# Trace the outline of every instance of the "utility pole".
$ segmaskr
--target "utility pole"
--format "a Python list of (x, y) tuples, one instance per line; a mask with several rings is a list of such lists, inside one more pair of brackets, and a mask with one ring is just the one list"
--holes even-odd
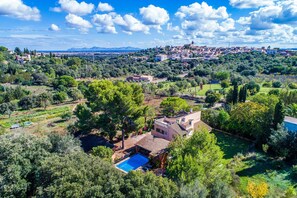
[(124, 125), (126, 121), (127, 117), (125, 116), (124, 115), (122, 122), (122, 149), (126, 148), (125, 147), (124, 143), (125, 139), (124, 138), (125, 134)]
[(124, 136), (125, 132), (124, 134), (124, 129), (122, 127), (122, 149), (124, 149)]
[(197, 96), (196, 85), (195, 87), (195, 98)]

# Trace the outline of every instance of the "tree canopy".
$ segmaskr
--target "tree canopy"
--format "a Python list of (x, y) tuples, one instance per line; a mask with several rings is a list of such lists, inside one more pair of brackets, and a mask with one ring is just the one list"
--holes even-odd
[(189, 138), (185, 138), (179, 137), (170, 145), (169, 150), (169, 158), (167, 170), (169, 176), (175, 181), (180, 184), (188, 184), (193, 182), (197, 179), (200, 183), (210, 189), (211, 184), (217, 180), (229, 183), (231, 178), (230, 171), (226, 168), (224, 159), (223, 158), (223, 153), (220, 149), (220, 147), (216, 145), (216, 139), (214, 134), (209, 133), (206, 129), (202, 129), (204, 130), (194, 132), (194, 134)]
[(257, 138), (262, 136), (269, 128), (271, 121), (271, 116), (269, 116), (269, 111), (268, 107), (252, 102), (248, 102), (244, 103), (241, 103), (236, 106), (235, 107), (230, 113), (230, 119), (229, 128), (235, 133), (242, 134), (240, 135), (247, 136)]
[(173, 116), (180, 112), (181, 111), (187, 111), (189, 110), (189, 106), (187, 102), (183, 99), (178, 97), (168, 97), (161, 102), (160, 107), (161, 108), (164, 115), (169, 116)]
[(165, 197), (168, 198), (173, 198), (177, 196), (178, 189), (176, 185), (168, 179), (156, 176), (152, 173), (131, 172), (126, 175), (112, 166), (107, 162), (96, 156), (86, 154), (80, 149), (79, 142), (71, 136), (63, 136), (56, 134), (50, 134), (49, 136), (41, 137), (32, 135), (14, 134), (0, 135), (0, 197), (63, 197), (68, 198), (79, 197), (111, 197), (109, 198), (117, 197), (122, 198), (127, 197), (140, 198), (144, 197), (159, 198)]
[[(115, 82), (105, 80), (99, 81), (94, 81), (88, 85), (88, 91), (86, 95), (88, 101), (89, 109), (85, 107), (79, 106), (80, 111), (76, 111), (77, 113), (81, 112), (81, 118), (79, 117), (78, 125), (84, 126), (86, 122), (95, 128), (99, 129), (106, 135), (111, 139), (116, 135), (117, 131), (125, 131), (125, 133), (129, 133), (133, 131), (136, 131), (143, 127), (144, 127), (144, 122), (143, 111), (144, 107), (143, 105), (144, 97), (141, 86), (133, 83)], [(88, 114), (92, 114), (95, 122), (91, 119), (83, 116), (84, 112)], [(88, 121), (93, 122), (93, 123), (89, 123)]]

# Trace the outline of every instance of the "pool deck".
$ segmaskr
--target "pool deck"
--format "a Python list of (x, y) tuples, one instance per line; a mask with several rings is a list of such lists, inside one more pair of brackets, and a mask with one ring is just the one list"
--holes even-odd
[(297, 126), (297, 118), (286, 116), (285, 117), (284, 121), (287, 122), (294, 124), (296, 124)]
[[(124, 150), (122, 149), (115, 151), (114, 155), (112, 157), (113, 160), (118, 159), (123, 157), (127, 154), (127, 150), (129, 150), (134, 147), (137, 142), (146, 136), (146, 134), (141, 134), (143, 135), (132, 136), (134, 137), (129, 137), (129, 138), (125, 140), (125, 148)], [(116, 145), (116, 146), (120, 148), (121, 148), (122, 144), (122, 142), (120, 141), (114, 144)]]

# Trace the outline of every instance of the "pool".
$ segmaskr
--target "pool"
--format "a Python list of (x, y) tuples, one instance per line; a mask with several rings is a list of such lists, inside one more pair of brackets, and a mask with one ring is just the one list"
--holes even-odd
[(135, 170), (140, 167), (147, 163), (149, 160), (148, 158), (140, 154), (136, 154), (131, 157), (117, 164), (116, 167), (127, 173), (133, 170)]
[(287, 122), (285, 121), (284, 123), (285, 127), (289, 130), (287, 131), (297, 132), (297, 124), (291, 123), (292, 122)]

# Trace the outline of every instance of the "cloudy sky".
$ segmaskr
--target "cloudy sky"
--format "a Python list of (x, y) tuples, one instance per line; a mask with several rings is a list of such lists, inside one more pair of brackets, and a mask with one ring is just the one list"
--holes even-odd
[(198, 45), (221, 46), (235, 45), (246, 46), (265, 46), (270, 45), (274, 47), (297, 47), (297, 0), (209, 0), (201, 1), (179, 0), (107, 0), (103, 1), (95, 0), (0, 0), (0, 44), (12, 48), (16, 46), (42, 50), (61, 50), (73, 47), (90, 47), (94, 46), (107, 47), (134, 46), (142, 48), (158, 46), (183, 44), (193, 41)]

